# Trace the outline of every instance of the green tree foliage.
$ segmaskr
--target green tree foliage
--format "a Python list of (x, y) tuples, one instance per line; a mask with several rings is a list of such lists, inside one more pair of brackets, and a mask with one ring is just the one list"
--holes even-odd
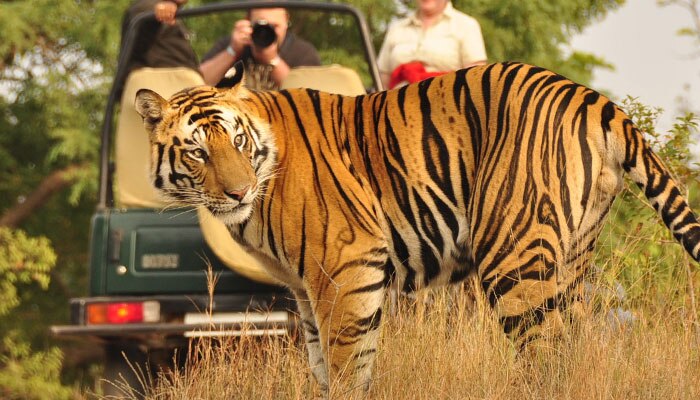
[[(72, 391), (60, 382), (62, 354), (53, 341), (47, 340), (48, 324), (68, 321), (68, 298), (85, 294), (87, 237), (90, 213), (93, 208), (96, 177), (97, 139), (109, 78), (114, 72), (120, 25), (120, 15), (128, 0), (118, 1), (35, 0), (0, 2), (0, 113), (0, 224), (23, 229), (0, 228), (0, 398), (17, 399), (66, 399)], [(27, 215), (8, 223), (8, 216), (17, 215), (16, 208), (24, 206), (38, 198), (40, 206)], [(38, 188), (47, 189), (48, 197), (36, 196)]]
[(55, 266), (56, 256), (48, 240), (43, 237), (31, 238), (22, 232), (0, 227), (0, 316), (7, 314), (20, 303), (17, 291), (17, 284), (27, 284), (33, 281), (39, 284), (44, 289), (48, 287), (49, 281), (49, 272)]
[(33, 351), (19, 333), (16, 332), (12, 335), (3, 336), (0, 346), (0, 366), (0, 394), (4, 400), (57, 400), (74, 398), (72, 388), (60, 384), (60, 376), (62, 364), (62, 351), (55, 347), (43, 352)]
[[(44, 351), (32, 351), (31, 347), (22, 331), (11, 327), (4, 327), (0, 347), (0, 396), (5, 399), (69, 399), (73, 390), (62, 385), (59, 379), (61, 370), (62, 354), (58, 348), (54, 347)], [(25, 289), (34, 282), (41, 289), (47, 289), (50, 279), (49, 275), (56, 262), (56, 255), (49, 241), (45, 237), (30, 238), (23, 231), (0, 227), (0, 317), (7, 315), (20, 304), (19, 289)]]

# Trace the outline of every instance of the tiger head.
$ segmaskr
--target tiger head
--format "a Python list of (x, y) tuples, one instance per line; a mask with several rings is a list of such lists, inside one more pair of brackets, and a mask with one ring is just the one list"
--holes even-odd
[(229, 89), (221, 89), (205, 86), (186, 89), (177, 93), (167, 100), (149, 89), (140, 89), (136, 95), (135, 108), (142, 118), (151, 144), (151, 181), (164, 199), (177, 205), (194, 206), (204, 206), (227, 225), (242, 223), (251, 215), (255, 201), (263, 192), (265, 182), (271, 177), (275, 159), (275, 146), (267, 124), (258, 118), (246, 101), (250, 94), (243, 84), (243, 69), (240, 64), (232, 80), (235, 84)]

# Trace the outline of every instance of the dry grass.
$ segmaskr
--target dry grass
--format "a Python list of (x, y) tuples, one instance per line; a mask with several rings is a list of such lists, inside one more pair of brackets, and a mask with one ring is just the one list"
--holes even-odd
[[(391, 316), (386, 318), (372, 387), (366, 398), (379, 399), (694, 399), (700, 398), (700, 350), (691, 319), (683, 310), (647, 310), (637, 313), (637, 321), (622, 328), (611, 328), (604, 315), (591, 317), (577, 332), (522, 354), (516, 352), (482, 302), (473, 303), (460, 294), (455, 302), (447, 292), (439, 292), (427, 301), (423, 299), (411, 304), (405, 303)], [(322, 395), (309, 376), (305, 351), (299, 338), (248, 338), (206, 339), (192, 344), (190, 360), (184, 369), (162, 373), (147, 399), (316, 399)], [(348, 398), (342, 393), (331, 393), (332, 400)]]
[(451, 314), (440, 310), (403, 315), (389, 323), (372, 398), (383, 399), (401, 398), (422, 399), (693, 399), (700, 398), (700, 353), (691, 329), (677, 316), (657, 318), (620, 329), (611, 329), (605, 318), (590, 318), (577, 332), (551, 342), (547, 348), (544, 344), (524, 354), (517, 354), (483, 304), (478, 304), (471, 313), (458, 309)]

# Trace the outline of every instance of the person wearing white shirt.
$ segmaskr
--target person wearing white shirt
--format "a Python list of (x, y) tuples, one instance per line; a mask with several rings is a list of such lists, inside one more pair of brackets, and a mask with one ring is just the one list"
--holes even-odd
[(450, 0), (416, 0), (417, 8), (414, 13), (391, 24), (386, 35), (378, 57), (378, 66), (383, 83), (388, 88), (392, 72), (402, 65), (413, 62), (420, 62), (427, 72), (447, 72), (475, 65), (486, 63), (487, 58), (480, 26), (477, 20), (470, 16), (453, 8)]

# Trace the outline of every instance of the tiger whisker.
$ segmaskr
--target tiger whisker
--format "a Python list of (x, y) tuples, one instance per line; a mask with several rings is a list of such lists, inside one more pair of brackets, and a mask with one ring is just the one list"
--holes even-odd
[(197, 208), (195, 207), (191, 207), (193, 208), (188, 208), (181, 212), (174, 215), (173, 218), (179, 217), (185, 215), (189, 213), (192, 213), (197, 211)]

